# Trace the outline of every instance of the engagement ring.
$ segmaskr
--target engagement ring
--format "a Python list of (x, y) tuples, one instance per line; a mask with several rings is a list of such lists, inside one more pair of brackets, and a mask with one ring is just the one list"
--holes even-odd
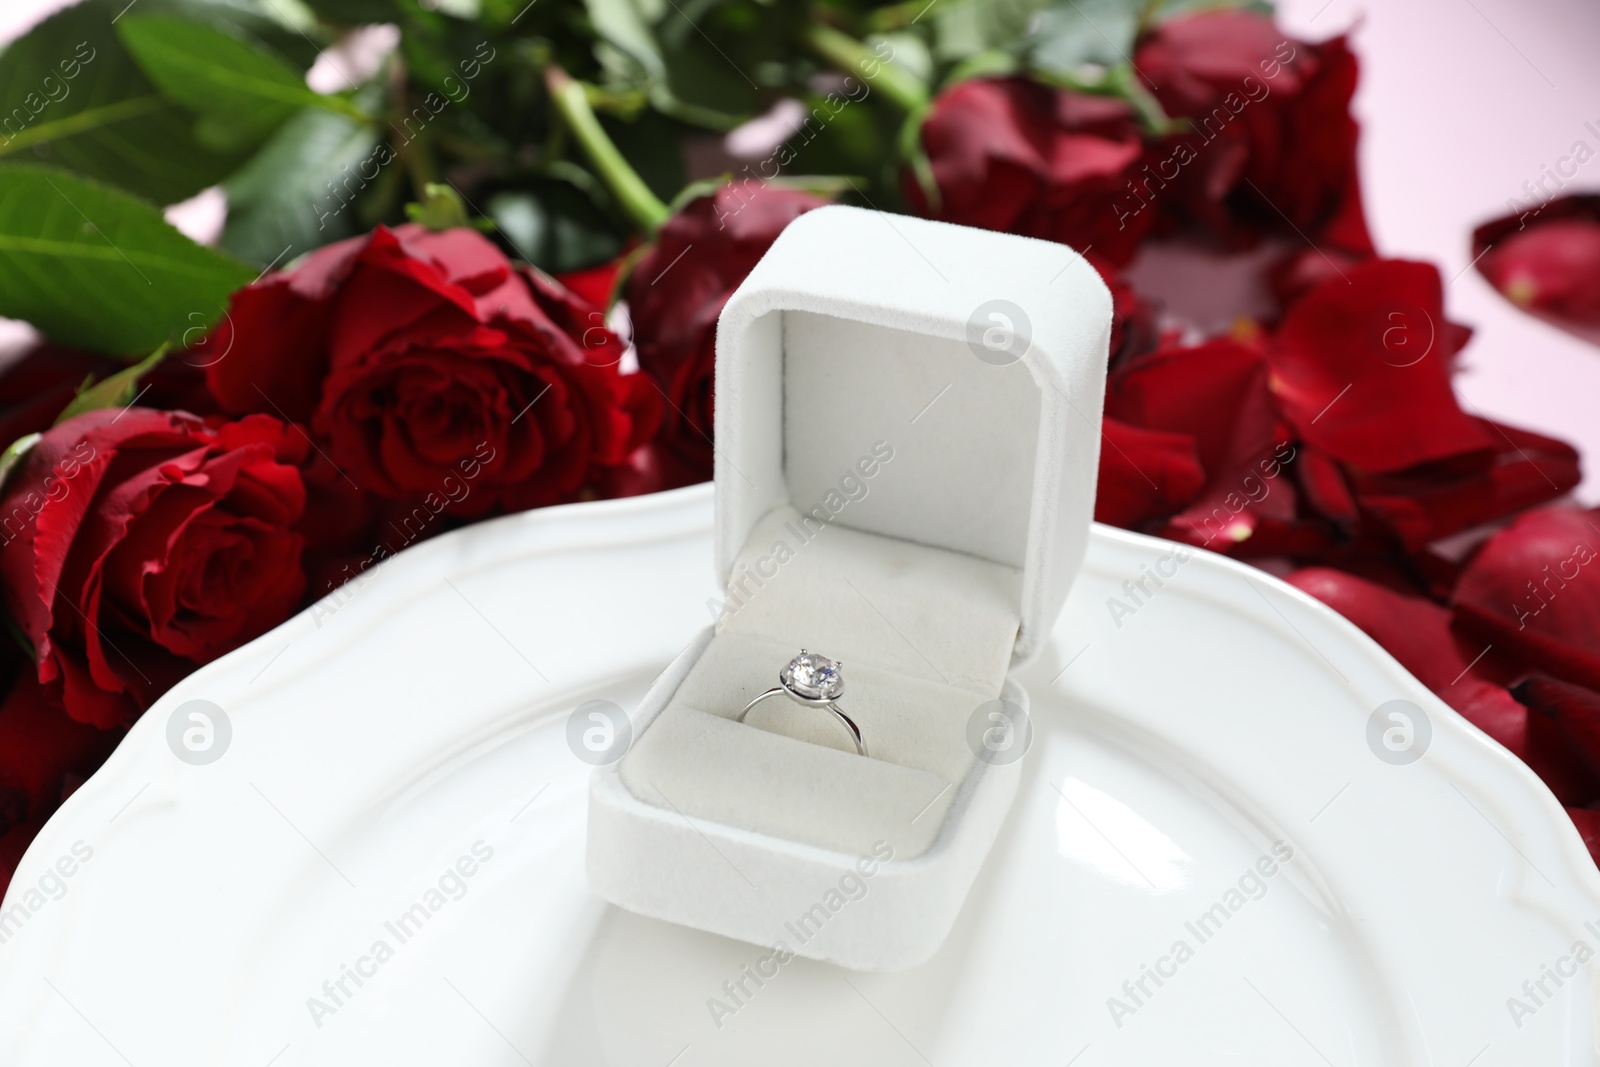
[(799, 703), (814, 708), (822, 708), (832, 715), (848, 730), (859, 755), (866, 756), (867, 750), (858, 727), (835, 701), (843, 692), (842, 664), (803, 649), (779, 672), (780, 685), (763, 692), (746, 705), (734, 721), (742, 723), (750, 710), (767, 698), (782, 694)]

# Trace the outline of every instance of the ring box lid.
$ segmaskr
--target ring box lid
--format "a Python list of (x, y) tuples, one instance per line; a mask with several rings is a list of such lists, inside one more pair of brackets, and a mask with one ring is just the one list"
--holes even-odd
[[(725, 587), (753, 527), (777, 505), (838, 507), (832, 521), (852, 528), (954, 550), (1014, 567), (1021, 573), (1015, 665), (1035, 653), (1060, 612), (1086, 548), (1093, 511), (1112, 301), (1104, 282), (1083, 257), (1065, 245), (845, 206), (829, 206), (806, 213), (790, 224), (726, 304), (718, 322), (715, 389), (716, 567)], [(895, 449), (894, 463), (863, 489), (855, 464), (881, 440)]]

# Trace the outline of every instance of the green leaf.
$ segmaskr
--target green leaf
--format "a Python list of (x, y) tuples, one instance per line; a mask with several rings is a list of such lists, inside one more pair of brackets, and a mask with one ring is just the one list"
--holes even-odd
[(138, 384), (142, 377), (160, 363), (168, 353), (169, 345), (163, 344), (140, 362), (108, 376), (100, 381), (81, 389), (55, 420), (57, 425), (73, 417), (90, 411), (129, 406), (137, 396)]
[(320, 95), (305, 85), (304, 74), (258, 44), (214, 27), (170, 15), (127, 16), (118, 26), (123, 41), (143, 69), (168, 97), (205, 117), (200, 134), (213, 144), (236, 145), (259, 140), (305, 106), (348, 111), (354, 107), (341, 97)]
[(302, 0), (306, 5), (319, 16), (331, 22), (346, 25), (374, 24), (397, 21), (400, 15), (396, 0)]
[(1015, 48), (1027, 33), (1031, 23), (1048, 4), (1048, 0), (957, 0), (934, 7), (930, 14), (934, 35), (934, 54), (940, 61), (958, 61), (988, 50)]
[(500, 192), (489, 198), (485, 208), (514, 254), (553, 274), (587, 267), (611, 259), (621, 252), (622, 244), (606, 216), (586, 193), (573, 184), (559, 179), (535, 179), (515, 191)]
[(1205, 11), (1224, 9), (1243, 10), (1270, 17), (1274, 10), (1273, 5), (1265, 0), (1151, 0), (1148, 18), (1158, 22), (1174, 17)]
[(592, 25), (601, 40), (594, 51), (601, 65), (616, 83), (643, 86), (657, 110), (680, 120), (720, 130), (731, 128), (758, 110), (758, 90), (751, 76), (760, 64), (751, 61), (748, 48), (717, 44), (702, 15), (718, 10), (719, 4), (676, 0), (584, 0)]
[(157, 209), (124, 193), (61, 171), (29, 165), (0, 166), (0, 315), (29, 321), (53, 340), (78, 347), (125, 354), (148, 352), (198, 323), (209, 324), (220, 315), (232, 290), (250, 281), (255, 272), (240, 262), (195, 244), (166, 223)]
[[(1107, 68), (1131, 65), (1138, 38), (1152, 23), (1205, 10), (1242, 9), (1270, 14), (1271, 7), (1260, 0), (1049, 0), (1041, 5), (1038, 16), (1029, 26), (1023, 47), (1038, 70), (1071, 76), (1086, 67)], [(1030, 0), (1002, 0), (1002, 5), (1022, 5)]]
[(393, 149), (379, 145), (377, 132), (346, 117), (317, 109), (305, 109), (284, 124), (251, 161), (224, 183), (229, 209), (220, 247), (260, 267), (286, 261), (306, 251), (355, 234), (365, 223), (352, 200), (385, 176), (394, 163)]
[(460, 196), (452, 186), (428, 181), (424, 188), (424, 200), (419, 203), (408, 203), (405, 208), (408, 219), (436, 232), (454, 228), (466, 228), (472, 225)]
[(1131, 61), (1144, 4), (1142, 0), (1069, 0), (1065, 3), (1053, 3), (1041, 12), (1029, 42), (1033, 64), (1046, 71), (1073, 72), (1088, 65), (1110, 67)]
[(111, 23), (126, 0), (86, 0), (47, 19), (6, 49), (0, 60), (0, 99), (10, 108), (0, 115), (0, 158), (57, 165), (117, 186), (163, 205), (184, 199), (228, 175), (246, 156), (243, 151), (220, 151), (196, 139), (193, 115), (164, 97), (128, 54)]
[(0, 455), (0, 490), (3, 490), (5, 481), (31, 448), (39, 441), (42, 435), (38, 433), (30, 433), (11, 443)]

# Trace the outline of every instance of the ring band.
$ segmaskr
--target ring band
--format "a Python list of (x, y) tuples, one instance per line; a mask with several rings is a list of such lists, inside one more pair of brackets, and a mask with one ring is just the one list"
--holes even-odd
[(778, 685), (758, 695), (745, 706), (734, 721), (743, 723), (748, 712), (762, 701), (781, 694), (803, 705), (826, 710), (846, 728), (850, 735), (858, 755), (867, 756), (867, 749), (858, 726), (835, 702), (843, 690), (842, 664), (802, 648), (800, 654), (792, 659), (780, 672)]

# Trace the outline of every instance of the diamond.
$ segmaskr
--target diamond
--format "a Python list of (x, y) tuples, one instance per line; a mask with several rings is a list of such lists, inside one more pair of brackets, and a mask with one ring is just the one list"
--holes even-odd
[(843, 692), (842, 664), (820, 655), (802, 649), (801, 653), (790, 661), (782, 670), (779, 677), (780, 682), (795, 695), (807, 700), (833, 700)]

